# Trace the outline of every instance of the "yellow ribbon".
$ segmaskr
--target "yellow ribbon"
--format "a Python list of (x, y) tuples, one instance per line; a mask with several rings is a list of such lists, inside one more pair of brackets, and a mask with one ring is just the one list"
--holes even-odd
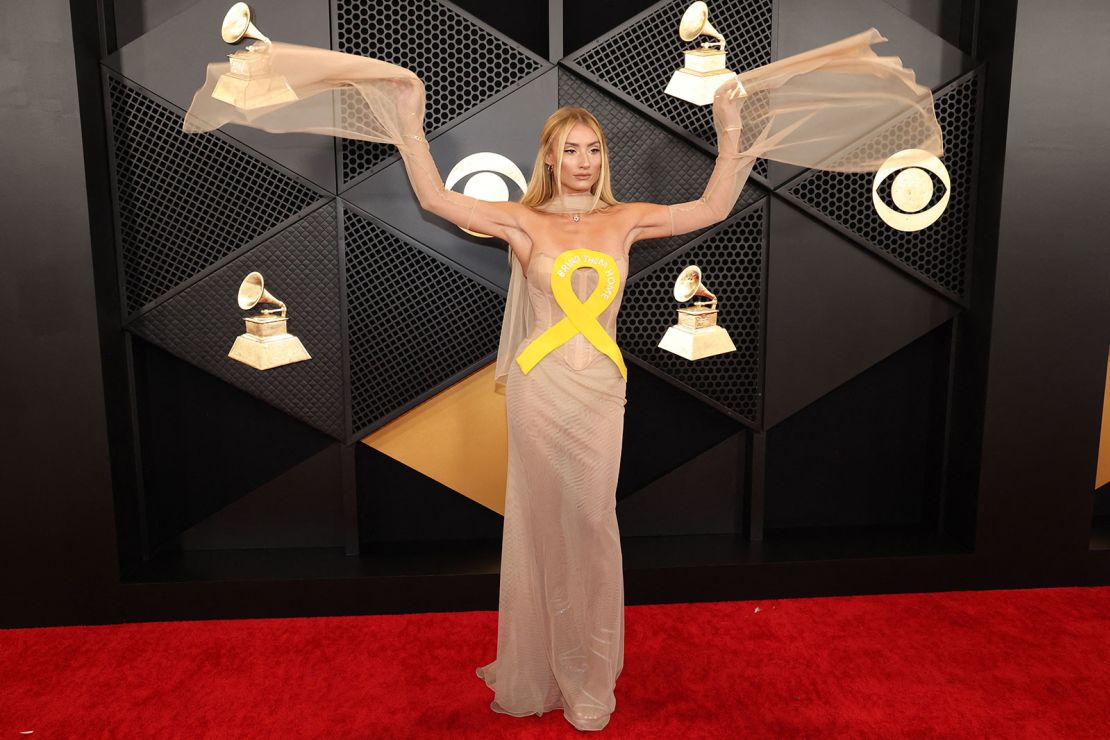
[[(588, 249), (566, 250), (557, 256), (552, 266), (551, 281), (552, 293), (565, 316), (529, 344), (515, 359), (525, 375), (546, 355), (580, 332), (595, 347), (614, 361), (626, 381), (627, 370), (618, 346), (596, 319), (617, 296), (620, 280), (619, 272), (608, 254)], [(571, 285), (571, 274), (580, 268), (592, 268), (599, 274), (597, 284), (585, 303), (579, 300)]]

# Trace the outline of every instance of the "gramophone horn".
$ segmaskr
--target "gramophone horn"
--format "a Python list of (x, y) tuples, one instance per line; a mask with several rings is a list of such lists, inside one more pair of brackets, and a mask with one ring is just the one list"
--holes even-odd
[(699, 267), (695, 265), (690, 265), (682, 271), (676, 281), (674, 288), (674, 296), (677, 302), (685, 302), (691, 299), (695, 294), (701, 282), (701, 272)]
[[(286, 305), (275, 297), (265, 289), (263, 276), (255, 270), (246, 276), (239, 287), (238, 296), (238, 304), (241, 309), (248, 310), (260, 303), (276, 305), (284, 317), (286, 310)], [(276, 311), (263, 309), (263, 313), (272, 313)]]
[(702, 275), (699, 267), (694, 264), (684, 269), (677, 279), (674, 288), (674, 298), (680, 303), (685, 302), (697, 296), (701, 296), (710, 299), (715, 307), (717, 298), (702, 284)]
[(679, 36), (685, 41), (692, 41), (701, 35), (707, 35), (720, 39), (722, 51), (724, 46), (723, 36), (708, 22), (708, 8), (705, 2), (699, 0), (691, 5), (685, 12), (680, 22)]
[(226, 43), (233, 44), (245, 37), (251, 38), (270, 43), (269, 38), (262, 34), (251, 21), (251, 12), (249, 6), (243, 2), (236, 2), (228, 11), (222, 23), (221, 36)]

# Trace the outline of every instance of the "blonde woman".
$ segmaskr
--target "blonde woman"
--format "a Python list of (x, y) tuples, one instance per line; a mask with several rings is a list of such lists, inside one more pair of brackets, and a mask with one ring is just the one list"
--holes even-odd
[[(617, 318), (632, 249), (637, 240), (687, 233), (720, 221), (731, 211), (755, 159), (737, 154), (735, 145), (723, 147), (702, 199), (682, 204), (619, 203), (612, 193), (606, 140), (596, 117), (580, 107), (563, 107), (551, 114), (542, 130), (531, 179), (521, 202), (483, 202), (444, 189), (414, 115), (402, 136), (414, 143), (401, 151), (415, 193), (424, 208), (459, 226), (501, 238), (509, 244), (512, 269), (496, 375), (505, 386), (508, 430), (508, 462), (496, 660), (476, 670), (494, 692), (493, 710), (519, 716), (544, 713), (561, 707), (566, 719), (580, 730), (602, 730), (616, 706), (614, 689), (624, 661), (623, 576), (615, 497), (620, 464), (626, 387), (625, 369), (615, 344)], [(585, 304), (604, 276), (611, 295), (596, 320), (613, 343), (606, 354), (580, 331), (529, 366), (518, 358), (567, 314), (553, 292), (553, 274), (566, 254), (589, 258), (600, 270), (582, 267), (567, 275), (577, 301)], [(725, 136), (739, 135), (738, 105), (717, 105), (722, 120), (730, 121)], [(736, 97), (735, 81), (719, 93), (726, 104)], [(419, 109), (419, 105), (402, 98), (402, 108)]]
[(796, 165), (850, 172), (876, 172), (895, 151), (916, 148), (938, 157), (944, 152), (930, 89), (920, 86), (896, 56), (878, 57), (870, 46), (886, 39), (874, 29), (743, 73), (718, 89), (712, 106), (719, 153), (701, 199), (679, 204), (621, 203), (613, 196), (606, 139), (595, 117), (580, 107), (560, 107), (544, 124), (529, 186), (520, 202), (487, 202), (445, 189), (423, 134), (425, 87), (413, 72), (382, 61), (276, 42), (255, 48), (275, 78), (283, 78), (297, 95), (295, 100), (237, 107), (211, 98), (212, 91), (229, 64), (213, 64), (184, 121), (185, 131), (208, 131), (229, 121), (276, 132), (302, 131), (395, 144), (400, 150), (414, 192), (422, 207), (461, 227), (500, 238), (508, 244), (511, 273), (496, 367), (497, 384), (504, 387), (508, 422), (508, 464), (496, 659), (476, 671), (494, 692), (492, 710), (513, 715), (541, 715), (558, 707), (578, 730), (604, 729), (616, 707), (615, 685), (624, 663), (624, 591), (615, 495), (621, 452), (627, 371), (614, 337), (632, 247), (639, 240), (683, 234), (714, 224), (729, 215), (758, 156)]

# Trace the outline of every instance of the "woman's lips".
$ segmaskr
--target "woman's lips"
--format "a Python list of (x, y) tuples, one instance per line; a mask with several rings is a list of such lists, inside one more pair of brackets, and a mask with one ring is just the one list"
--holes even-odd
[(590, 175), (575, 175), (576, 179), (589, 179)]

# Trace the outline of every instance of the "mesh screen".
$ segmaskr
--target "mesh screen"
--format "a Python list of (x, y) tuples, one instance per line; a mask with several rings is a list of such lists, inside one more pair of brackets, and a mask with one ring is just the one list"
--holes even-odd
[(320, 199), (321, 194), (234, 146), (218, 134), (183, 134), (181, 115), (113, 74), (108, 79), (114, 149), (114, 183), (119, 212), (119, 229), (127, 313), (136, 313), (142, 307)]
[[(936, 222), (917, 232), (903, 232), (892, 228), (881, 219), (872, 202), (871, 190), (873, 175), (869, 173), (843, 173), (820, 170), (808, 171), (781, 191), (808, 210), (828, 219), (841, 231), (864, 245), (889, 258), (912, 274), (941, 292), (959, 301), (966, 296), (968, 262), (971, 248), (977, 132), (980, 124), (978, 99), (981, 85), (978, 71), (973, 71), (935, 94), (935, 110), (944, 135), (945, 154), (942, 160), (950, 175), (951, 195), (947, 208)], [(889, 198), (890, 174), (880, 189), (880, 195)], [(907, 124), (896, 122), (889, 129), (893, 131)], [(941, 193), (935, 193), (934, 203)]]
[[(718, 404), (733, 415), (754, 425), (761, 424), (762, 398), (763, 293), (765, 282), (766, 204), (765, 200), (742, 214), (733, 216), (714, 231), (659, 265), (629, 281), (625, 291), (618, 328), (618, 343), (622, 349), (662, 371), (675, 380)], [(734, 352), (691, 361), (657, 347), (667, 328), (675, 323), (677, 305), (673, 295), (674, 282), (683, 268), (692, 264), (701, 267), (707, 288), (719, 299), (719, 324), (727, 329), (736, 347)]]
[[(678, 35), (679, 20), (690, 4), (688, 0), (670, 0), (657, 4), (647, 15), (625, 28), (618, 30), (568, 57), (570, 62), (589, 76), (609, 85), (712, 147), (716, 145), (711, 106), (697, 106), (664, 93), (667, 83), (675, 70), (683, 65), (683, 51), (697, 47), (700, 41), (684, 42)], [(771, 61), (773, 0), (732, 0), (712, 3), (708, 20), (726, 39), (727, 65), (733, 71), (765, 65)], [(767, 176), (766, 163), (759, 159), (753, 171), (763, 177)]]
[[(327, 203), (139, 317), (129, 328), (176, 355), (340, 440), (343, 436), (341, 333), (338, 310), (339, 286), (336, 205)], [(227, 357), (236, 336), (244, 332), (243, 313), (236, 304), (239, 285), (247, 274), (256, 270), (264, 275), (266, 289), (288, 305), (289, 331), (301, 340), (311, 360), (260, 371)]]
[[(563, 71), (560, 75), (559, 89), (560, 105), (576, 105), (587, 109), (598, 118), (610, 149), (611, 176), (614, 193), (619, 200), (670, 203), (694, 200), (702, 195), (714, 165), (712, 157), (620, 103), (610, 96), (570, 72)], [(637, 242), (631, 253), (630, 274), (635, 274), (706, 231), (702, 230), (674, 237)], [(749, 206), (765, 194), (763, 189), (749, 180), (734, 209), (735, 213)]]
[(362, 435), (425, 393), (433, 390), (496, 352), (504, 308), (504, 296), (458, 271), (447, 263), (398, 238), (369, 219), (346, 209), (344, 214), (349, 351), (351, 370), (352, 433)]
[[(435, 0), (410, 0), (402, 4), (387, 0), (338, 0), (335, 4), (339, 50), (388, 61), (411, 70), (424, 81), (427, 95), (426, 132), (439, 129), (545, 66), (546, 62), (524, 51), (450, 7)], [(342, 182), (347, 183), (380, 164), (397, 150), (390, 145), (343, 139), (341, 143)]]

